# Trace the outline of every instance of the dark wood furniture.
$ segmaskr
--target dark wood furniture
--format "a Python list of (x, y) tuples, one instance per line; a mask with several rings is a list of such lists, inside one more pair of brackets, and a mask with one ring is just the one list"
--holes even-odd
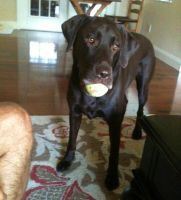
[(132, 181), (130, 189), (124, 194), (124, 199), (127, 200), (177, 200), (181, 199), (181, 116), (176, 116), (170, 115), (162, 116), (152, 115), (154, 116), (144, 117), (142, 123), (142, 124), (147, 135), (142, 158), (141, 163), (139, 169), (133, 170), (134, 178)]
[[(96, 11), (95, 16), (101, 15), (100, 14), (110, 3), (115, 2), (120, 2), (120, 0), (70, 0), (71, 3), (78, 15), (79, 14), (85, 14), (90, 15), (91, 11), (94, 9), (97, 4), (101, 4), (101, 7)], [(83, 9), (82, 8), (81, 4), (86, 4), (90, 3), (93, 5), (86, 11)]]

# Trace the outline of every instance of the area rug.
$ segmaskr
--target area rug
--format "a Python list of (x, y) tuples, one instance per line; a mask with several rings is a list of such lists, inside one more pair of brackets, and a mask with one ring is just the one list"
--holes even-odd
[(109, 141), (108, 128), (105, 122), (99, 118), (91, 120), (85, 117), (83, 118), (77, 141), (77, 148), (75, 160), (70, 168), (66, 171), (62, 173), (56, 173), (56, 165), (58, 160), (62, 158), (65, 152), (68, 139), (69, 129), (68, 116), (32, 116), (33, 132), (35, 139), (35, 143), (33, 151), (30, 177), (24, 198), (24, 200), (115, 200), (120, 199), (123, 192), (129, 185), (132, 178), (132, 170), (138, 167), (142, 153), (145, 139), (145, 135), (139, 140), (132, 140), (131, 135), (136, 119), (127, 117), (124, 120), (122, 127), (122, 134), (120, 146), (120, 160), (119, 164), (120, 178), (120, 188), (110, 192), (105, 188), (104, 183), (109, 153)]

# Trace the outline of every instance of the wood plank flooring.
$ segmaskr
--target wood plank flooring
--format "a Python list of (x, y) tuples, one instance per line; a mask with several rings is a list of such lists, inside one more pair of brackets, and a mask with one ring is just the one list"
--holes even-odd
[[(66, 99), (66, 94), (69, 76), (71, 69), (72, 61), (71, 52), (65, 53), (66, 45), (63, 35), (59, 33), (40, 32), (20, 30), (22, 31), (16, 31), (11, 35), (0, 35), (0, 102), (5, 101), (10, 101), (18, 103), (22, 106), (32, 115), (53, 115), (68, 114), (68, 109)], [(179, 72), (157, 59), (156, 69), (150, 88), (149, 98), (145, 108), (145, 113), (166, 114), (181, 114), (181, 76)], [(126, 115), (135, 115), (137, 110), (137, 94), (135, 88), (135, 83), (133, 83), (128, 91), (128, 99), (129, 101)]]

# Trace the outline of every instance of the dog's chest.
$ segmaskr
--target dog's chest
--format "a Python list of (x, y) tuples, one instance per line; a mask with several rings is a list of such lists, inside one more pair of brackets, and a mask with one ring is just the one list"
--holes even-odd
[(91, 119), (97, 117), (103, 117), (104, 113), (105, 102), (100, 100), (100, 99), (88, 97), (85, 97), (82, 102), (81, 107), (82, 112), (86, 115)]

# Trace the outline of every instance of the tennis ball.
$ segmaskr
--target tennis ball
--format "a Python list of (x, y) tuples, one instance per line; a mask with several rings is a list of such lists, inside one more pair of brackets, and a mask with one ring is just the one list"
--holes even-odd
[(106, 94), (108, 90), (108, 89), (104, 84), (98, 83), (96, 84), (89, 84), (85, 85), (85, 87), (87, 94), (93, 97), (100, 97)]

